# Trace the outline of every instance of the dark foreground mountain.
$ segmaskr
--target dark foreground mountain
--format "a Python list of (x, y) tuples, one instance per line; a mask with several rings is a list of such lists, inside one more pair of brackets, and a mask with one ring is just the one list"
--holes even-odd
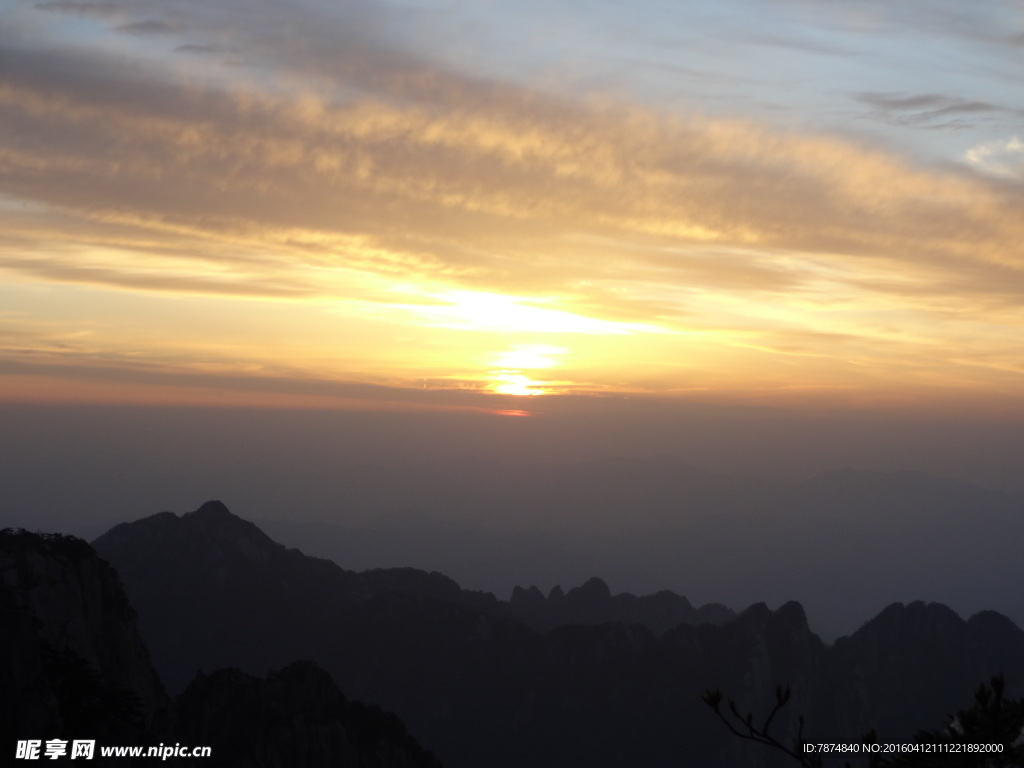
[[(563, 624), (573, 614), (548, 605), (566, 600), (523, 591), (508, 605), (487, 594), (465, 592), (444, 576), (405, 569), (357, 574), (278, 545), (215, 501), (188, 515), (162, 514), (115, 528), (95, 542), (96, 550), (116, 566), (139, 613), (139, 625), (163, 678), (175, 689), (200, 671), (230, 665), (258, 675), (298, 657), (316, 660), (350, 694), (395, 712), (423, 744), (454, 768), (546, 766), (751, 766), (784, 764), (779, 757), (730, 738), (699, 697), (709, 687), (727, 690), (743, 711), (769, 712), (777, 683), (789, 683), (794, 699), (773, 725), (781, 733), (796, 733), (798, 715), (807, 717), (806, 736), (814, 741), (854, 741), (872, 727), (886, 740), (908, 740), (919, 729), (934, 726), (968, 702), (977, 683), (1005, 671), (1011, 695), (1018, 695), (1024, 672), (1024, 632), (998, 613), (980, 613), (965, 621), (941, 604), (894, 604), (855, 633), (828, 647), (809, 629), (802, 606), (791, 601), (774, 612), (761, 603), (720, 624), (679, 624), (659, 634), (639, 623)], [(673, 597), (616, 601), (603, 583), (595, 580), (583, 586), (572, 603), (581, 621), (592, 621), (611, 605), (631, 622), (665, 600), (668, 614), (686, 607)]]
[[(318, 768), (337, 765), (358, 768), (439, 768), (440, 764), (415, 742), (395, 716), (345, 698), (326, 672), (310, 662), (295, 663), (259, 679), (232, 668), (198, 676), (175, 702), (167, 697), (135, 625), (135, 615), (112, 569), (85, 542), (71, 537), (4, 531), (0, 533), (0, 746), (5, 764), (13, 758), (18, 740), (94, 740), (97, 748), (93, 759), (104, 765), (101, 746), (151, 746), (180, 744), (211, 747), (211, 759), (203, 763), (224, 768)], [(117, 765), (152, 765), (157, 758), (117, 757)]]
[(176, 701), (176, 739), (191, 745), (210, 745), (217, 756), (216, 765), (231, 768), (291, 768), (295, 766), (371, 768), (440, 768), (440, 763), (422, 749), (394, 715), (382, 712), (379, 708), (347, 700), (324, 670), (311, 662), (297, 662), (259, 679), (233, 668), (218, 670), (210, 675), (200, 674)]
[(59, 738), (62, 734), (120, 743), (134, 743), (146, 733), (166, 728), (170, 703), (135, 624), (135, 614), (118, 581), (116, 572), (82, 540), (58, 535), (41, 536), (24, 532), (4, 531), (0, 534), (0, 654), (3, 699), (0, 726), (19, 738)]

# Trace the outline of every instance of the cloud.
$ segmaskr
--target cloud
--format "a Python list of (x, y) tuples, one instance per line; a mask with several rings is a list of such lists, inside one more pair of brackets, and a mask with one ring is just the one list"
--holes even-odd
[(0, 270), (8, 270), (53, 282), (95, 285), (146, 291), (194, 293), (229, 297), (236, 296), (300, 299), (316, 295), (316, 290), (293, 279), (273, 282), (230, 273), (220, 277), (191, 274), (182, 269), (140, 269), (129, 260), (125, 263), (111, 265), (77, 264), (65, 259), (49, 257), (5, 257), (0, 254)]
[(999, 108), (982, 101), (964, 99), (936, 94), (923, 94), (913, 95), (873, 92), (864, 92), (854, 95), (854, 99), (870, 105), (892, 111), (919, 111), (928, 114), (939, 114), (961, 112), (969, 113), (997, 111)]
[[(671, 114), (621, 98), (567, 98), (547, 90), (453, 70), (382, 42), (366, 6), (344, 6), (354, 22), (342, 31), (304, 15), (279, 38), (259, 33), (280, 10), (266, 3), (231, 31), (223, 24), (200, 25), (183, 9), (182, 21), (225, 49), (245, 50), (252, 67), (229, 69), (212, 60), (181, 56), (124, 66), (122, 55), (53, 45), (26, 46), (0, 36), (0, 191), (9, 200), (34, 202), (30, 213), (0, 208), (0, 268), (19, 279), (172, 294), (360, 305), (393, 317), (444, 315), (431, 298), (467, 294), (479, 309), (458, 326), (490, 333), (533, 332), (537, 325), (498, 315), (502, 306), (550, 308), (585, 319), (595, 329), (652, 327), (692, 339), (692, 360), (720, 359), (738, 348), (777, 356), (839, 359), (848, 351), (865, 368), (925, 350), (935, 358), (935, 336), (965, 339), (973, 332), (995, 340), (992, 356), (1006, 361), (1019, 353), (1019, 308), (1024, 282), (1019, 188), (960, 169), (926, 167), (850, 140), (745, 120)], [(868, 92), (856, 98), (882, 113), (947, 119), (992, 113), (998, 106), (951, 96)], [(402, 287), (420, 288), (412, 310), (402, 304)], [(978, 147), (976, 164), (995, 160), (998, 148)], [(666, 347), (650, 348), (647, 359), (663, 359)], [(516, 297), (510, 305), (487, 298)]]
[(34, 7), (47, 12), (106, 18), (116, 17), (126, 9), (122, 4), (114, 2), (89, 2), (85, 0), (53, 0), (48, 2), (37, 3)]
[(875, 92), (863, 92), (852, 95), (855, 100), (873, 107), (874, 111), (867, 115), (873, 119), (893, 125), (927, 129), (960, 130), (973, 127), (980, 121), (991, 121), (995, 116), (1008, 114), (1009, 110), (984, 101), (972, 100), (937, 94), (910, 94)]
[[(132, 217), (141, 228), (173, 228), (199, 239), (262, 244), (286, 251), (299, 262), (454, 281), (479, 288), (566, 292), (581, 280), (671, 280), (738, 290), (791, 289), (808, 278), (788, 254), (830, 253), (972, 270), (983, 264), (1020, 267), (1013, 202), (975, 179), (910, 167), (895, 158), (831, 138), (770, 130), (746, 121), (672, 118), (625, 105), (557, 101), (539, 92), (461, 77), (443, 71), (366, 73), (356, 64), (332, 73), (371, 93), (336, 102), (310, 93), (279, 95), (248, 88), (197, 88), (134, 75), (95, 58), (7, 50), (2, 57), (17, 64), (0, 92), (0, 117), (6, 132), (0, 155), (6, 193), (99, 217)], [(875, 97), (880, 104), (967, 107), (938, 97)], [(578, 233), (618, 244), (613, 249), (573, 239)], [(721, 248), (747, 248), (747, 256), (730, 255)], [(539, 248), (556, 256), (541, 260), (531, 257)]]
[[(502, 409), (521, 404), (516, 398), (493, 393), (483, 402), (480, 396), (486, 381), (466, 381), (462, 387), (448, 380), (425, 382), (421, 387), (394, 386), (339, 379), (316, 379), (303, 370), (273, 369), (240, 374), (225, 370), (204, 370), (201, 366), (178, 360), (147, 361), (55, 345), (40, 353), (0, 347), (0, 382), (10, 385), (0, 391), (0, 400), (22, 401), (68, 399), (58, 384), (62, 379), (75, 381), (78, 394), (72, 393), (71, 402), (165, 402), (173, 404), (214, 403), (230, 407), (301, 407), (327, 409), (445, 411), (502, 415)], [(27, 381), (35, 387), (18, 387), (19, 380)]]
[(232, 49), (224, 48), (212, 45), (194, 44), (186, 44), (177, 46), (174, 50), (175, 53), (198, 55), (218, 55), (237, 52)]
[(836, 43), (827, 44), (793, 35), (756, 34), (745, 37), (748, 41), (759, 45), (789, 49), (805, 53), (834, 57), (848, 57), (858, 55), (857, 51), (834, 44)]
[(1010, 138), (982, 143), (972, 148), (965, 153), (965, 160), (974, 167), (988, 174), (998, 177), (1019, 180), (1024, 180), (1024, 143), (1017, 135)]
[(172, 34), (180, 31), (183, 29), (182, 25), (154, 19), (149, 19), (141, 21), (130, 23), (114, 27), (114, 31), (121, 33), (142, 36), (161, 35)]

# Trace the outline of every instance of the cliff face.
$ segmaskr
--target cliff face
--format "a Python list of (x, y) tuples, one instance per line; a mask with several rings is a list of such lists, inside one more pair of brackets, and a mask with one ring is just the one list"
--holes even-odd
[(44, 657), (44, 646), (39, 635), (38, 621), (10, 590), (0, 583), (0, 738), (5, 748), (17, 738), (46, 738), (48, 734), (59, 734), (63, 729), (59, 702), (48, 677)]
[[(74, 538), (55, 535), (40, 536), (23, 532), (5, 532), (0, 537), (0, 581), (6, 596), (6, 612), (11, 620), (7, 635), (12, 649), (23, 649), (24, 667), (15, 674), (22, 684), (28, 675), (36, 675), (41, 690), (49, 689), (59, 703), (61, 731), (101, 717), (89, 718), (90, 697), (106, 702), (97, 707), (119, 707), (119, 716), (107, 724), (110, 728), (145, 731), (165, 715), (169, 702), (135, 623), (135, 615), (112, 568), (98, 557), (86, 543)], [(56, 726), (52, 719), (46, 727)]]

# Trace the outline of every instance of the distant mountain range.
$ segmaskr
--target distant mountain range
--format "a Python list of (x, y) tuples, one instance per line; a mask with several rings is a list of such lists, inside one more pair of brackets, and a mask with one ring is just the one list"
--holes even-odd
[(964, 614), (994, 608), (1024, 625), (1024, 562), (1016, 543), (1024, 539), (1024, 496), (913, 472), (834, 471), (802, 482), (775, 482), (710, 473), (665, 457), (647, 459), (612, 459), (567, 465), (504, 465), (484, 462), (426, 465), (396, 471), (377, 467), (338, 469), (338, 515), (317, 522), (306, 519), (302, 507), (282, 509), (279, 517), (258, 522), (277, 541), (358, 569), (407, 565), (446, 573), (461, 584), (508, 597), (515, 586), (537, 584), (546, 593), (555, 586), (578, 584), (595, 574), (635, 594), (670, 588), (704, 600), (739, 606), (759, 601), (778, 605), (795, 598), (808, 608), (815, 630), (830, 640), (851, 632), (893, 600), (945, 602)]
[[(907, 740), (917, 728), (935, 726), (968, 701), (977, 684), (1002, 671), (1016, 696), (1024, 679), (1024, 633), (1005, 616), (983, 611), (965, 621), (940, 604), (893, 604), (854, 633), (827, 647), (810, 629), (802, 606), (790, 601), (774, 612), (759, 603), (734, 616), (721, 605), (696, 608), (678, 594), (615, 595), (597, 578), (567, 592), (520, 589), (506, 603), (486, 593), (463, 590), (447, 576), (406, 568), (357, 573), (283, 547), (215, 501), (181, 517), (166, 512), (113, 528), (94, 542), (95, 550), (118, 570), (161, 679), (177, 692), (198, 674), (230, 665), (254, 676), (305, 658), (323, 667), (346, 694), (395, 712), (416, 738), (450, 768), (546, 766), (735, 766), (782, 765), (776, 756), (732, 739), (698, 698), (705, 689), (719, 687), (732, 694), (741, 709), (768, 712), (778, 683), (790, 684), (795, 698), (774, 724), (781, 734), (795, 733), (797, 715), (804, 714), (811, 740), (855, 740), (872, 727), (885, 739)], [(826, 479), (827, 492), (844, 479)]]

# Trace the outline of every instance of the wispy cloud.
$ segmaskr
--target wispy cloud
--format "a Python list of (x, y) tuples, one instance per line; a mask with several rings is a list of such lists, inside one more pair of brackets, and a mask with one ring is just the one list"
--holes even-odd
[(878, 92), (854, 93), (854, 100), (875, 108), (870, 117), (896, 125), (933, 129), (961, 129), (972, 126), (995, 115), (1009, 116), (1010, 110), (986, 102), (936, 94), (907, 94)]
[(138, 268), (127, 259), (115, 265), (81, 264), (58, 258), (6, 257), (0, 255), (0, 269), (9, 270), (47, 281), (85, 284), (135, 290), (208, 294), (219, 296), (240, 296), (301, 299), (317, 295), (313, 286), (303, 285), (294, 279), (273, 281), (263, 279), (247, 280), (236, 273), (221, 277), (190, 274), (186, 270), (174, 269), (168, 265), (156, 265), (156, 269)]
[(124, 11), (124, 5), (114, 2), (90, 2), (86, 0), (53, 0), (35, 4), (35, 8), (48, 12), (107, 18), (115, 17)]
[(829, 43), (801, 37), (797, 35), (767, 34), (748, 35), (745, 40), (758, 45), (777, 47), (784, 49), (789, 49), (821, 56), (836, 57), (846, 57), (860, 55), (856, 50), (838, 45), (834, 42)]
[(233, 49), (218, 46), (199, 44), (184, 44), (177, 46), (174, 50), (175, 53), (198, 55), (219, 55), (237, 52)]
[(114, 31), (120, 33), (143, 36), (172, 34), (182, 31), (183, 27), (181, 25), (156, 19), (149, 19), (121, 25), (114, 27)]
[(854, 96), (857, 100), (870, 105), (888, 110), (922, 112), (926, 114), (943, 114), (964, 112), (969, 113), (996, 111), (1000, 109), (984, 101), (970, 100), (936, 94), (922, 94), (912, 95), (888, 93), (861, 93)]

